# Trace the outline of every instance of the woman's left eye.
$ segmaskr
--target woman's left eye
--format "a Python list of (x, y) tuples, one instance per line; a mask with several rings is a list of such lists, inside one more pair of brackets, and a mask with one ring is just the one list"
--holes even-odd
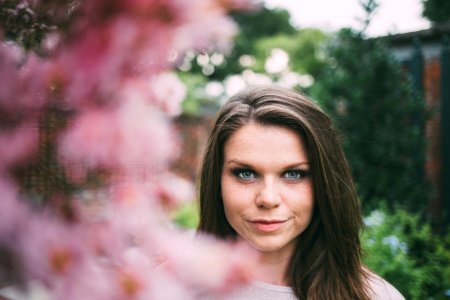
[(235, 177), (245, 181), (249, 181), (254, 179), (258, 176), (257, 175), (253, 170), (244, 168), (237, 168), (231, 170)]
[(302, 179), (305, 175), (306, 177), (306, 172), (301, 170), (287, 170), (283, 175), (284, 178), (288, 180), (297, 180)]

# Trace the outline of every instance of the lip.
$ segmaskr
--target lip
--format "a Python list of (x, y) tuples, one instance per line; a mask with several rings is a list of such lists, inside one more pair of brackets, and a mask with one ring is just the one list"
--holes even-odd
[(258, 231), (267, 232), (272, 232), (276, 231), (282, 227), (288, 220), (289, 219), (254, 219), (256, 220), (251, 220), (250, 222)]

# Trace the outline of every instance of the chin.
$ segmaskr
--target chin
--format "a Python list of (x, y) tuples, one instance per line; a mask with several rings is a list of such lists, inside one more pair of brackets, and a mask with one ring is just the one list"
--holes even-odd
[(284, 244), (281, 244), (277, 242), (260, 241), (256, 242), (248, 241), (250, 245), (258, 251), (261, 252), (272, 252), (279, 251), (285, 247), (289, 246), (288, 245), (283, 243)]

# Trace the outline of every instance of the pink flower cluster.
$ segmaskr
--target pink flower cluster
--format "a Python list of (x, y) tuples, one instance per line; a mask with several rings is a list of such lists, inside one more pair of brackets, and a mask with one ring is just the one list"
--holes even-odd
[[(36, 280), (46, 287), (51, 299), (194, 299), (201, 293), (224, 292), (249, 279), (254, 260), (254, 254), (246, 247), (217, 241), (206, 237), (193, 237), (172, 227), (166, 210), (195, 197), (192, 185), (170, 174), (169, 165), (180, 149), (170, 118), (181, 113), (180, 104), (186, 93), (186, 88), (171, 70), (189, 49), (201, 51), (213, 47), (226, 48), (237, 29), (226, 14), (232, 9), (248, 9), (251, 5), (250, 0), (94, 0), (87, 1), (33, 1), (31, 8), (58, 12), (58, 20), (64, 19), (62, 14), (71, 3), (71, 14), (63, 30), (50, 34), (45, 41), (46, 56), (41, 58), (6, 42), (0, 44), (0, 176), (0, 250), (16, 263), (7, 270), (0, 260), (0, 282), (10, 278), (1, 278), (10, 271), (25, 280)], [(63, 175), (76, 187), (63, 194), (39, 194), (39, 190), (27, 189), (28, 184), (18, 171), (42, 162), (45, 157), (64, 168)], [(63, 199), (76, 217), (67, 221), (52, 205), (57, 198)], [(49, 111), (62, 114), (65, 121), (51, 127), (44, 126)], [(105, 172), (109, 175), (98, 183), (89, 185), (89, 175)], [(37, 208), (29, 203), (45, 203)]]
[(55, 299), (171, 299), (194, 299), (202, 293), (225, 293), (238, 284), (249, 280), (253, 266), (256, 262), (252, 251), (244, 245), (232, 245), (205, 237), (192, 237), (186, 233), (170, 227), (160, 207), (149, 201), (150, 193), (145, 186), (133, 184), (118, 186), (105, 191), (103, 196), (108, 199), (97, 218), (74, 224), (67, 224), (46, 213), (36, 214), (26, 205), (17, 201), (18, 193), (13, 186), (3, 181), (0, 185), (4, 197), (0, 214), (0, 245), (13, 251), (16, 256), (20, 258), (26, 280), (38, 280), (48, 288), (48, 293)]

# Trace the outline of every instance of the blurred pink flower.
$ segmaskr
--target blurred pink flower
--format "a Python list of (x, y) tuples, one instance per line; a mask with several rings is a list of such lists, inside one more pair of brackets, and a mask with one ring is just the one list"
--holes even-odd
[(76, 273), (72, 274), (72, 276), (59, 279), (54, 281), (49, 284), (51, 294), (55, 300), (59, 299), (70, 300), (88, 299), (103, 300), (107, 300), (118, 299), (117, 295), (114, 292), (113, 288), (116, 283), (114, 275), (116, 273), (110, 268), (102, 266), (98, 261), (90, 261), (89, 263), (85, 263)]
[(62, 48), (57, 60), (60, 69), (67, 80), (65, 88), (68, 104), (72, 106), (114, 103), (120, 100), (116, 96), (117, 89), (123, 78), (132, 77), (144, 74), (155, 74), (166, 69), (171, 63), (167, 54), (171, 52), (174, 28), (166, 25), (155, 23), (150, 20), (144, 21), (119, 14), (104, 24), (95, 24), (83, 33), (79, 33), (71, 43)]
[(160, 74), (151, 76), (150, 78), (145, 77), (137, 78), (133, 78), (123, 83), (121, 90), (120, 98), (128, 100), (132, 100), (145, 101), (159, 108), (170, 116), (175, 116), (180, 114), (182, 110), (181, 107), (181, 103), (184, 99), (186, 95), (186, 87), (176, 74), (168, 72), (165, 72)]
[(187, 180), (177, 176), (173, 175), (168, 175), (160, 178), (156, 186), (156, 195), (161, 203), (165, 208), (172, 209), (178, 207), (180, 204), (192, 201), (195, 199), (195, 188), (193, 183)]
[(85, 242), (90, 252), (90, 256), (94, 257), (100, 260), (105, 259), (116, 260), (120, 255), (129, 245), (127, 240), (128, 236), (125, 235), (126, 231), (122, 228), (114, 226), (115, 224), (110, 222), (110, 220), (103, 220), (82, 224), (86, 233)]
[(44, 214), (33, 213), (17, 233), (19, 242), (15, 245), (24, 267), (24, 272), (29, 279), (41, 282), (46, 286), (53, 299), (63, 299), (72, 300), (89, 298), (100, 300), (113, 299), (111, 289), (113, 282), (114, 269), (107, 263), (102, 263), (102, 258), (91, 248), (92, 244), (89, 240), (91, 227), (80, 226), (76, 224), (68, 224)]
[(5, 168), (21, 163), (25, 163), (27, 159), (29, 159), (31, 155), (35, 153), (38, 148), (38, 130), (37, 125), (30, 124), (26, 124), (13, 129), (0, 129), (0, 151), (1, 155), (0, 162), (0, 173)]
[(176, 74), (167, 72), (156, 75), (150, 82), (151, 89), (153, 93), (156, 104), (162, 108), (167, 114), (171, 116), (175, 116), (181, 114), (181, 103), (185, 98), (187, 93), (186, 86), (180, 80)]
[(155, 199), (153, 199), (151, 191), (145, 189), (144, 185), (134, 184), (123, 184), (113, 188), (110, 198), (113, 202), (111, 212), (111, 222), (115, 228), (122, 231), (134, 239), (139, 239), (145, 235), (141, 234), (146, 231), (150, 234), (155, 230), (154, 225), (157, 224), (156, 218), (157, 219), (161, 211), (158, 211)]
[[(176, 299), (187, 299), (185, 300), (195, 299), (195, 291), (191, 288), (172, 275), (164, 271), (164, 269), (160, 267), (155, 268), (154, 264), (147, 263), (148, 259), (147, 254), (140, 249), (135, 248), (125, 253), (124, 258), (123, 270), (127, 271), (126, 275), (128, 275), (128, 291), (130, 291), (130, 287), (137, 286), (142, 293), (137, 295), (136, 299), (153, 299), (157, 300)], [(136, 285), (136, 283), (141, 283), (141, 285)], [(127, 287), (122, 284), (122, 288)]]
[(18, 233), (23, 229), (23, 225), (29, 218), (31, 213), (28, 209), (27, 205), (19, 200), (19, 192), (18, 187), (14, 186), (14, 184), (4, 178), (0, 177), (0, 192), (1, 196), (0, 207), (0, 244), (9, 244), (15, 241)]
[[(185, 51), (193, 49), (206, 50), (215, 45), (218, 50), (228, 50), (232, 38), (237, 32), (237, 27), (227, 15), (227, 10), (244, 7), (251, 1), (236, 0), (217, 1), (213, 0), (166, 1), (160, 0), (145, 0), (117, 1), (110, 2), (94, 1), (84, 2), (81, 10), (84, 17), (74, 26), (70, 41), (62, 48), (57, 60), (64, 78), (66, 78), (66, 94), (70, 105), (111, 102), (117, 101), (115, 91), (123, 77), (146, 74), (151, 75), (157, 74), (171, 67), (175, 61), (170, 57), (173, 52), (180, 58)], [(170, 112), (175, 112), (169, 101), (165, 100), (170, 105), (165, 108)], [(172, 78), (165, 79), (173, 82)], [(161, 94), (168, 94), (166, 90)]]
[(68, 45), (64, 45), (60, 51), (56, 59), (56, 63), (59, 75), (63, 84), (63, 91), (66, 96), (66, 100), (69, 105), (76, 108), (93, 106), (103, 102), (111, 96), (114, 101), (113, 94), (114, 89), (123, 74), (122, 70), (124, 58), (128, 55), (129, 44), (135, 35), (134, 28), (126, 25), (133, 25), (125, 20), (122, 25), (119, 19), (118, 21), (102, 26), (93, 26), (81, 34), (77, 35)]
[(248, 245), (242, 244), (232, 244), (216, 240), (209, 237), (199, 236), (194, 237), (178, 233), (174, 231), (164, 233), (161, 232), (156, 244), (160, 247), (162, 255), (166, 258), (164, 269), (171, 273), (188, 286), (197, 291), (221, 293), (229, 291), (239, 285), (251, 281), (253, 270), (257, 262), (257, 255)]
[(48, 99), (48, 89), (47, 74), (50, 64), (46, 61), (39, 58), (34, 54), (25, 55), (18, 47), (13, 44), (0, 43), (0, 112), (4, 111), (2, 116), (14, 119), (20, 119), (27, 116), (28, 120), (35, 115), (32, 115), (43, 106)]
[[(48, 56), (42, 59), (33, 54), (26, 55), (12, 45), (0, 44), (0, 113), (2, 117), (0, 135), (0, 194), (0, 244), (17, 255), (25, 274), (44, 283), (54, 299), (114, 299), (194, 299), (198, 291), (226, 292), (234, 286), (249, 280), (255, 260), (254, 252), (242, 245), (233, 245), (202, 237), (194, 238), (173, 229), (164, 208), (194, 198), (194, 187), (185, 180), (167, 175), (170, 161), (178, 154), (178, 142), (167, 117), (181, 113), (180, 104), (186, 93), (186, 88), (170, 69), (187, 50), (226, 49), (237, 28), (227, 15), (228, 10), (246, 7), (246, 0), (114, 0), (110, 1), (94, 0), (75, 3), (79, 9), (68, 24), (68, 33), (50, 35), (43, 43)], [(58, 109), (70, 109), (74, 116), (63, 131), (57, 132), (57, 152), (70, 177), (81, 179), (90, 171), (108, 170), (114, 174), (99, 193), (68, 195), (82, 218), (69, 224), (50, 214), (45, 208), (37, 212), (22, 202), (25, 193), (4, 178), (11, 178), (8, 167), (28, 160), (37, 148), (39, 128), (30, 126), (40, 115), (45, 105), (56, 105)], [(69, 1), (52, 1), (45, 2), (33, 1), (33, 7), (54, 8), (58, 19), (65, 18)], [(160, 256), (167, 261), (162, 271), (154, 270)], [(49, 199), (45, 199), (48, 205), (55, 204)]]
[[(177, 141), (166, 119), (150, 106), (140, 101), (128, 101), (113, 109), (89, 111), (82, 114), (75, 120), (61, 138), (59, 148), (61, 161), (66, 165), (69, 172), (71, 164), (85, 166), (86, 171), (98, 168), (117, 169), (127, 174), (132, 174), (138, 170), (144, 169), (153, 174), (157, 173), (167, 167), (168, 163), (177, 153)], [(76, 170), (80, 172), (82, 176), (82, 170)]]
[(226, 8), (219, 1), (213, 0), (195, 0), (191, 2), (191, 7), (185, 12), (186, 20), (179, 28), (175, 36), (174, 49), (182, 53), (189, 49), (196, 49), (202, 51), (209, 49), (213, 47), (217, 50), (224, 52), (228, 50), (232, 39), (237, 32), (237, 27), (233, 21), (226, 14)]
[(47, 215), (35, 213), (28, 219), (26, 223), (21, 229), (20, 246), (19, 250), (24, 260), (28, 275), (32, 278), (41, 279), (45, 280), (49, 282), (53, 279), (69, 277), (78, 272), (87, 258), (87, 250), (84, 243), (79, 242), (84, 240), (82, 231), (78, 230), (77, 226), (71, 226)]
[(153, 21), (163, 23), (168, 23), (172, 22), (176, 23), (178, 19), (183, 17), (184, 11), (189, 8), (189, 1), (178, 1), (156, 0), (115, 0), (113, 1), (90, 1), (86, 3), (83, 3), (82, 12), (85, 21), (87, 21), (86, 26), (93, 23), (99, 23), (106, 22), (110, 19), (125, 13), (134, 17), (140, 21), (144, 20), (149, 22)]

